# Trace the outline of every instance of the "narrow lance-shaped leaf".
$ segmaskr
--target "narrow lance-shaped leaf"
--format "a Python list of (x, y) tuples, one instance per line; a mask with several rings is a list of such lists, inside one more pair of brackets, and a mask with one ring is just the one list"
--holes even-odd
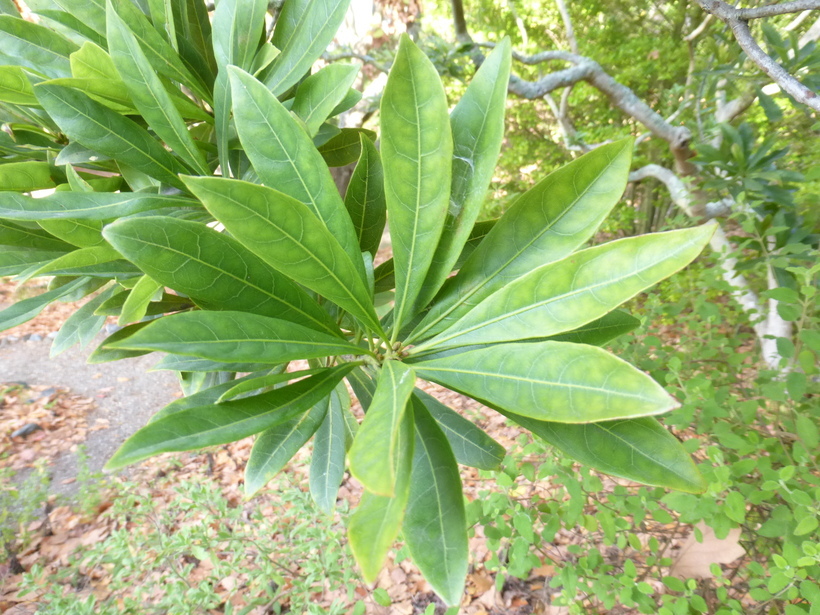
[(371, 583), (375, 581), (383, 565), (389, 550), (393, 545), (399, 533), (409, 497), (411, 469), (414, 447), (413, 409), (409, 406), (402, 420), (399, 441), (397, 475), (394, 497), (381, 496), (365, 491), (359, 505), (348, 520), (348, 539), (355, 558), (366, 582)]
[(96, 309), (113, 294), (117, 286), (112, 286), (90, 300), (76, 311), (65, 321), (54, 339), (50, 351), (50, 359), (55, 357), (76, 344), (83, 348), (89, 344), (105, 323), (106, 317), (95, 313)]
[(284, 5), (277, 21), (272, 40), (273, 45), (281, 51), (265, 75), (264, 84), (278, 97), (298, 82), (325, 50), (335, 35), (350, 4), (350, 0), (288, 0)]
[(259, 396), (227, 402), (223, 404), (191, 408), (170, 414), (145, 426), (128, 439), (106, 464), (106, 469), (114, 470), (164, 452), (193, 450), (208, 446), (227, 443), (255, 434), (285, 422), (304, 412), (328, 394), (353, 366), (344, 365)]
[(417, 375), (480, 400), (485, 400), (508, 411), (532, 418), (565, 423), (583, 423), (660, 414), (676, 408), (679, 404), (659, 385), (633, 366), (599, 348), (571, 343), (546, 341), (548, 342), (500, 344), (413, 364)]
[(214, 109), (216, 121), (216, 136), (223, 177), (231, 177), (228, 153), (228, 141), (230, 134), (230, 120), (232, 105), (231, 89), (227, 69), (229, 65), (237, 66), (244, 70), (250, 70), (264, 26), (264, 17), (267, 6), (266, 0), (253, 0), (249, 3), (242, 3), (237, 0), (226, 0), (219, 3), (214, 12), (213, 49), (218, 72), (214, 87)]
[(633, 142), (631, 138), (602, 146), (552, 173), (515, 201), (463, 265), (457, 276), (446, 283), (429, 313), (405, 341), (410, 342), (431, 337), (457, 320), (479, 302), (500, 288), (535, 268), (567, 256), (590, 238), (623, 193), (629, 172)]
[(414, 315), (414, 306), (431, 262), (443, 228), (448, 205), (453, 147), (445, 95), (437, 72), (432, 63), (407, 36), (402, 36), (397, 56), (389, 74), (381, 104), (382, 146), (386, 201), (393, 246), (396, 275), (396, 294), (394, 312), (394, 341), (403, 324)]
[[(127, 273), (133, 271), (133, 265), (122, 260), (118, 252), (109, 246), (102, 245), (89, 248), (81, 248), (68, 253), (41, 267), (26, 274), (26, 278), (42, 276), (47, 274), (54, 275), (75, 275), (70, 271), (86, 269), (97, 265), (108, 264), (109, 270), (113, 273)], [(88, 273), (91, 274), (93, 270)]]
[(319, 133), (314, 138), (314, 143), (328, 167), (338, 167), (347, 165), (357, 161), (361, 154), (361, 138), (365, 137), (374, 143), (377, 137), (375, 132), (361, 128), (345, 128), (341, 130), (330, 124), (326, 123), (321, 126)]
[(0, 164), (0, 190), (16, 192), (27, 192), (55, 187), (55, 183), (51, 176), (50, 166), (46, 162), (34, 161), (25, 161)]
[(608, 342), (635, 329), (641, 325), (641, 321), (627, 313), (620, 310), (615, 310), (576, 329), (549, 338), (553, 341), (561, 341), (598, 346), (602, 346)]
[(506, 36), (481, 65), (461, 99), (450, 114), (450, 121), (453, 137), (452, 186), (444, 228), (419, 299), (419, 307), (425, 306), (431, 301), (453, 269), (480, 212), (495, 169), (503, 138), (505, 105), (511, 64), (510, 41)]
[(335, 505), (339, 488), (344, 477), (346, 446), (346, 433), (343, 400), (349, 399), (347, 390), (343, 385), (333, 390), (329, 397), (327, 412), (314, 437), (309, 480), (310, 492), (319, 509), (326, 513), (331, 513)]
[(103, 222), (98, 220), (66, 219), (52, 219), (48, 220), (39, 220), (38, 225), (51, 234), (73, 245), (80, 247), (92, 247), (103, 245), (105, 241), (101, 233), (103, 226)]
[(18, 274), (34, 267), (38, 267), (57, 258), (64, 253), (41, 250), (25, 249), (17, 249), (4, 246), (0, 253), (0, 276), (9, 276)]
[(247, 463), (244, 476), (246, 497), (254, 495), (277, 474), (281, 471), (294, 455), (313, 435), (326, 417), (330, 407), (332, 391), (309, 410), (263, 432), (257, 436)]
[(304, 122), (310, 136), (314, 136), (323, 122), (327, 119), (335, 107), (343, 100), (358, 74), (358, 68), (354, 65), (334, 63), (323, 68), (303, 81), (298, 87), (291, 110)]
[(159, 78), (151, 66), (133, 34), (109, 2), (107, 6), (107, 34), (110, 53), (118, 72), (125, 84), (135, 105), (148, 124), (161, 139), (189, 165), (200, 174), (209, 174), (208, 166), (204, 156), (193, 140), (182, 117), (177, 110)]
[(139, 280), (134, 287), (125, 302), (118, 320), (118, 325), (122, 326), (132, 322), (136, 322), (145, 317), (149, 304), (157, 293), (164, 287), (149, 276), (143, 275)]
[[(74, 250), (75, 246), (69, 244), (59, 239), (40, 229), (29, 228), (7, 221), (0, 217), (0, 246), (12, 246), (20, 248), (64, 253)], [(0, 193), (0, 196), (7, 196), (6, 194)]]
[(200, 207), (197, 202), (189, 198), (185, 198), (146, 193), (101, 193), (57, 192), (49, 196), (38, 198), (18, 194), (0, 193), (0, 216), (7, 219), (34, 221), (65, 219), (92, 220), (107, 220), (119, 217), (124, 217), (143, 212), (168, 208), (191, 207)]
[(4, 43), (0, 49), (0, 60), (3, 56), (13, 58), (14, 62), (1, 62), (5, 64), (15, 64), (27, 67), (52, 78), (65, 77), (70, 76), (69, 55), (77, 49), (76, 45), (49, 28), (11, 15), (0, 15), (0, 34)]
[(111, 346), (122, 349), (160, 351), (224, 362), (251, 362), (275, 364), (298, 359), (306, 359), (364, 352), (364, 350), (340, 339), (288, 321), (241, 312), (219, 311), (195, 311), (165, 317), (154, 321), (134, 335)]
[(105, 228), (105, 237), (118, 251), (159, 282), (192, 298), (202, 308), (212, 310), (232, 310), (253, 313), (287, 320), (338, 336), (339, 329), (317, 302), (288, 278), (271, 267), (233, 238), (197, 222), (166, 217), (142, 217), (119, 221)]
[(371, 403), (350, 450), (350, 471), (368, 491), (385, 496), (394, 496), (399, 463), (399, 443), (401, 422), (415, 383), (415, 374), (411, 368), (397, 361), (388, 360), (383, 363)]
[(47, 19), (46, 24), (53, 22), (78, 34), (83, 38), (94, 42), (99, 45), (105, 45), (105, 37), (91, 28), (74, 14), (70, 12), (46, 9), (37, 11), (38, 15)]
[(418, 346), (418, 350), (511, 341), (553, 335), (575, 329), (605, 314), (632, 297), (684, 267), (700, 253), (714, 232), (714, 223), (698, 227), (623, 239), (578, 252), (559, 261), (539, 268), (521, 277), (488, 297), (448, 329), (432, 339)]
[(215, 178), (185, 178), (187, 185), (203, 202), (208, 210), (244, 245), (276, 269), (345, 309), (374, 331), (379, 332), (381, 328), (369, 297), (369, 292), (347, 255), (330, 232), (304, 204), (269, 188), (235, 180)]
[(692, 493), (703, 493), (706, 485), (691, 458), (678, 440), (655, 419), (651, 417), (573, 425), (532, 419), (498, 409), (503, 414), (571, 457), (602, 472), (644, 484), (664, 487)]
[(468, 544), (466, 520), (461, 480), (455, 458), (443, 433), (418, 398), (413, 398), (416, 438), (409, 497), (402, 532), (414, 562), (439, 596), (449, 605), (460, 605), (466, 579), (468, 562)]
[(220, 395), (215, 403), (221, 403), (240, 396), (245, 397), (254, 392), (258, 393), (263, 392), (263, 389), (274, 387), (282, 383), (308, 376), (321, 372), (324, 368), (316, 368), (292, 372), (282, 372), (287, 368), (287, 364), (285, 363), (268, 370), (270, 373), (263, 375), (245, 379), (240, 382)]
[(493, 439), (477, 426), (432, 396), (419, 389), (415, 389), (414, 394), (424, 405), (446, 437), (456, 459), (459, 464), (486, 470), (493, 470), (499, 467), (505, 456), (505, 448)]
[(364, 279), (364, 271), (357, 239), (350, 219), (330, 173), (308, 136), (276, 98), (256, 78), (232, 66), (229, 70), (234, 104), (234, 118), (240, 140), (262, 183), (305, 204), (335, 237), (347, 254), (360, 276)]
[(378, 151), (366, 135), (360, 135), (361, 153), (347, 188), (344, 202), (358, 236), (360, 250), (369, 252), (375, 257), (380, 244), (386, 221), (386, 212), (383, 171)]
[(185, 189), (177, 175), (185, 172), (185, 168), (155, 139), (143, 128), (131, 120), (120, 115), (91, 99), (83, 93), (60, 86), (50, 85), (46, 82), (35, 86), (35, 93), (43, 107), (70, 139), (111, 158), (120, 161), (164, 182)]
[(23, 69), (18, 66), (0, 66), (0, 102), (4, 102), (28, 106), (40, 106), (34, 94), (32, 85)]
[(33, 297), (19, 301), (4, 310), (0, 311), (0, 332), (28, 321), (38, 315), (48, 304), (81, 288), (88, 282), (88, 278), (81, 277), (67, 284)]

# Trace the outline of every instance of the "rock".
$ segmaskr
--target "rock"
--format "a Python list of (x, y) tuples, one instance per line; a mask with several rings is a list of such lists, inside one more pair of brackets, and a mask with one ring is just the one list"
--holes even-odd
[(42, 341), (43, 339), (41, 335), (37, 333), (33, 334), (29, 337), (29, 341), (38, 342)]

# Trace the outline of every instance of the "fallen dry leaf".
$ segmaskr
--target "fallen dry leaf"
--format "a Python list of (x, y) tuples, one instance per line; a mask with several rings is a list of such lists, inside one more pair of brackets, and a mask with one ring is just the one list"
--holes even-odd
[(696, 526), (702, 532), (703, 542), (697, 542), (694, 530), (682, 545), (680, 553), (670, 569), (670, 575), (684, 579), (689, 578), (706, 579), (715, 577), (710, 570), (710, 565), (714, 563), (721, 564), (729, 564), (746, 553), (739, 543), (741, 532), (739, 528), (732, 529), (726, 539), (718, 539), (713, 530), (701, 522)]

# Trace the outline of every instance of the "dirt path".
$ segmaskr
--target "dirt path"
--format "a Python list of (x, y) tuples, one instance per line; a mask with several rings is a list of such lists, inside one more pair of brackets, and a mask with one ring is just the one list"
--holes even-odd
[[(73, 392), (93, 399), (98, 405), (87, 416), (90, 425), (100, 417), (108, 422), (109, 428), (90, 432), (85, 445), (90, 470), (97, 473), (124, 440), (144, 425), (150, 416), (178, 395), (179, 388), (173, 372), (151, 372), (147, 371), (159, 360), (156, 354), (108, 363), (91, 365), (85, 362), (91, 351), (104, 338), (101, 336), (84, 351), (75, 347), (53, 359), (49, 359), (50, 339), (8, 342), (6, 339), (0, 347), (0, 383), (21, 383), (54, 387), (67, 387)], [(78, 468), (76, 452), (61, 454), (50, 468), (52, 477), (51, 493), (71, 496), (75, 495), (77, 483), (64, 483), (77, 475)]]

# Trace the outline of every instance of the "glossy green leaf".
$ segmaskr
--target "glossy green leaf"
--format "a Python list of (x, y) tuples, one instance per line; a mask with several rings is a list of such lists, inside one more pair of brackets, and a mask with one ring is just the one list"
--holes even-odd
[(598, 346), (602, 346), (613, 339), (630, 332), (640, 326), (641, 321), (627, 313), (619, 310), (615, 310), (574, 330), (551, 337), (551, 341), (561, 341)]
[(0, 48), (0, 57), (5, 56), (14, 59), (14, 63), (31, 69), (52, 78), (65, 77), (70, 76), (69, 55), (77, 49), (76, 45), (49, 28), (20, 18), (7, 15), (0, 15), (0, 36), (3, 42)]
[(119, 253), (108, 245), (102, 245), (89, 248), (81, 248), (68, 253), (41, 267), (29, 273), (26, 277), (36, 277), (46, 275), (73, 275), (68, 271), (80, 270), (102, 264), (110, 264), (112, 272), (128, 272), (133, 269), (129, 262), (125, 268), (111, 262), (122, 259)]
[[(41, 250), (27, 249), (15, 249), (4, 245), (0, 251), (0, 276), (7, 276), (16, 275), (32, 268), (41, 266), (61, 256), (65, 252), (57, 252)], [(0, 237), (2, 234), (2, 229), (0, 229)]]
[[(345, 128), (340, 130), (324, 142), (319, 145), (318, 150), (328, 167), (338, 167), (347, 165), (357, 161), (361, 155), (361, 141), (363, 137), (371, 142), (375, 142), (377, 135), (372, 131), (360, 128)], [(329, 124), (323, 125), (332, 128)]]
[(151, 299), (164, 287), (149, 276), (143, 275), (139, 280), (134, 287), (125, 302), (117, 323), (121, 326), (142, 320), (145, 316)]
[(276, 98), (256, 78), (234, 67), (229, 68), (234, 106), (234, 118), (240, 140), (261, 182), (305, 204), (325, 225), (345, 251), (362, 279), (364, 274), (358, 243), (353, 226), (329, 171), (322, 161), (308, 136)]
[(414, 397), (413, 411), (415, 422), (415, 451), (410, 482), (410, 492), (402, 532), (413, 561), (438, 595), (449, 605), (459, 605), (464, 589), (468, 564), (468, 550), (467, 529), (461, 480), (456, 460), (444, 434), (419, 400)]
[(105, 243), (101, 233), (103, 225), (103, 221), (97, 220), (67, 219), (51, 219), (49, 220), (39, 220), (38, 225), (42, 227), (47, 232), (73, 245), (80, 247), (93, 247), (101, 245)]
[(208, 446), (227, 443), (252, 435), (281, 424), (301, 414), (327, 396), (351, 367), (340, 366), (285, 387), (255, 397), (231, 401), (223, 404), (190, 408), (173, 413), (150, 423), (138, 431), (122, 445), (106, 465), (106, 469), (114, 470), (164, 452), (192, 450)]
[(0, 331), (4, 331), (34, 318), (49, 304), (79, 289), (89, 280), (82, 277), (34, 297), (19, 301), (4, 310), (0, 311)]
[[(4, 220), (2, 215), (0, 219), (0, 246), (13, 246), (18, 248), (65, 253), (74, 250), (75, 246), (69, 244), (40, 229), (30, 228)], [(0, 193), (3, 198), (8, 195)]]
[(323, 68), (300, 83), (295, 96), (291, 110), (304, 122), (310, 136), (315, 135), (322, 123), (326, 120), (337, 105), (344, 99), (358, 74), (359, 68), (353, 65), (338, 63), (333, 63)]
[(171, 7), (171, 0), (148, 0), (149, 14), (154, 27), (173, 48), (178, 49), (174, 12)]
[(333, 235), (304, 204), (269, 188), (235, 180), (215, 178), (185, 178), (187, 185), (203, 202), (208, 210), (244, 245), (272, 266), (297, 282), (329, 299), (378, 332), (380, 327), (363, 280)]
[(339, 488), (344, 477), (346, 446), (346, 431), (344, 414), (343, 399), (349, 399), (347, 389), (342, 385), (333, 390), (329, 397), (327, 412), (321, 424), (316, 431), (313, 444), (313, 452), (310, 466), (309, 483), (311, 496), (319, 509), (328, 514), (332, 512), (335, 506)]
[[(0, 190), (16, 192), (27, 192), (55, 187), (48, 163), (37, 161), (25, 161), (0, 164)], [(0, 197), (5, 198), (4, 194), (0, 193)], [(18, 195), (8, 195), (12, 198)]]
[(332, 390), (328, 396), (318, 402), (308, 411), (274, 427), (268, 429), (257, 436), (245, 468), (244, 479), (246, 496), (250, 497), (256, 493), (286, 466), (293, 456), (314, 434), (327, 416), (331, 402)]
[(344, 201), (355, 228), (361, 251), (368, 251), (375, 257), (381, 241), (386, 221), (386, 212), (383, 171), (378, 151), (369, 139), (362, 134), (361, 138), (361, 153), (356, 167), (350, 179)]
[(105, 228), (105, 237), (122, 254), (159, 282), (191, 297), (203, 308), (211, 310), (231, 310), (247, 312), (284, 319), (338, 336), (338, 328), (323, 309), (299, 287), (229, 236), (196, 222), (163, 217), (142, 217), (128, 220), (121, 220)]
[(449, 328), (430, 340), (417, 346), (417, 350), (512, 341), (548, 336), (570, 331), (604, 315), (635, 295), (686, 266), (701, 252), (714, 232), (715, 224), (707, 224), (698, 227), (623, 239), (577, 252), (559, 261), (540, 267), (510, 283), (485, 299)]
[(58, 6), (64, 11), (74, 16), (84, 24), (99, 34), (105, 34), (105, 4), (104, 0), (55, 0), (54, 4)]
[(143, 128), (131, 120), (118, 114), (80, 92), (67, 88), (44, 83), (35, 86), (35, 93), (44, 108), (69, 138), (112, 159), (120, 161), (162, 181), (178, 187), (185, 188), (176, 175), (185, 172), (185, 168), (155, 139)]
[(283, 93), (298, 82), (325, 50), (341, 24), (351, 0), (288, 0), (284, 5), (277, 21), (272, 40), (273, 45), (281, 51), (264, 78), (265, 85), (277, 96)]
[(171, 354), (164, 357), (151, 369), (155, 371), (168, 370), (183, 372), (207, 372), (224, 371), (245, 372), (249, 373), (262, 371), (266, 372), (271, 371), (272, 365), (264, 363), (253, 363), (219, 362), (195, 357), (176, 355)]
[(26, 72), (20, 66), (0, 66), (0, 102), (5, 102), (19, 105), (30, 106), (40, 106), (34, 94), (32, 85), (27, 76)]
[(500, 344), (413, 364), (417, 375), (478, 399), (485, 400), (508, 411), (532, 418), (565, 423), (583, 423), (660, 414), (676, 408), (679, 404), (659, 385), (635, 367), (597, 347), (561, 342), (545, 342)]
[(221, 403), (241, 396), (245, 397), (252, 393), (258, 393), (265, 392), (263, 389), (271, 388), (286, 382), (315, 374), (323, 370), (325, 368), (317, 368), (292, 372), (287, 372), (283, 373), (279, 370), (284, 368), (287, 364), (282, 364), (267, 374), (248, 379), (244, 379), (233, 387), (221, 394), (215, 403)]
[(602, 472), (642, 483), (693, 493), (702, 493), (707, 486), (692, 460), (679, 441), (654, 418), (643, 418), (600, 422), (577, 425), (536, 420), (499, 410), (503, 414), (571, 457)]
[(463, 265), (458, 274), (444, 286), (434, 306), (406, 341), (410, 342), (430, 337), (448, 327), (484, 298), (535, 268), (567, 256), (589, 239), (623, 193), (631, 163), (632, 139), (626, 139), (600, 147), (554, 172), (516, 200)]
[(127, 339), (110, 346), (122, 349), (160, 351), (224, 362), (250, 362), (276, 364), (288, 361), (358, 353), (364, 350), (333, 336), (287, 321), (243, 312), (221, 311), (195, 311), (161, 318)]
[(473, 423), (462, 416), (455, 411), (420, 389), (415, 389), (414, 394), (424, 405), (446, 437), (457, 462), (460, 464), (485, 470), (491, 470), (498, 469), (505, 456), (506, 449)]
[(106, 220), (164, 208), (199, 207), (198, 203), (190, 199), (146, 193), (98, 193), (58, 192), (46, 197), (37, 198), (11, 193), (0, 193), (0, 216), (7, 219), (30, 221), (61, 219)]
[(434, 297), (455, 266), (479, 214), (494, 173), (503, 138), (505, 106), (511, 63), (510, 40), (505, 37), (481, 65), (461, 99), (449, 116), (453, 137), (452, 185), (444, 228), (419, 299), (419, 307), (426, 306)]
[(413, 418), (412, 408), (408, 407), (402, 421), (399, 442), (397, 476), (394, 497), (381, 496), (365, 491), (359, 504), (348, 521), (348, 539), (352, 551), (366, 582), (371, 583), (375, 581), (383, 565), (388, 552), (398, 536), (405, 513), (409, 495), (411, 470), (414, 449)]
[(401, 422), (415, 383), (415, 374), (411, 368), (397, 361), (385, 361), (382, 366), (375, 391), (364, 419), (359, 429), (350, 451), (349, 461), (351, 474), (369, 491), (376, 494), (390, 497), (394, 496), (400, 459), (399, 454), (399, 443)]
[(106, 320), (105, 316), (95, 314), (96, 309), (114, 293), (116, 287), (110, 287), (87, 302), (70, 316), (63, 324), (53, 341), (50, 351), (50, 357), (54, 358), (66, 350), (77, 344), (82, 348), (88, 345), (102, 328)]
[(396, 291), (394, 313), (394, 339), (404, 323), (416, 313), (414, 307), (441, 235), (448, 206), (453, 148), (446, 99), (436, 68), (418, 47), (406, 36), (402, 36), (398, 52), (388, 78), (381, 104), (381, 149), (384, 172), (386, 201), (393, 247), (396, 278)]
[(194, 53), (205, 65), (209, 74), (205, 84), (212, 84), (217, 70), (212, 43), (212, 31), (209, 13), (205, 2), (201, 0), (187, 0), (171, 4), (174, 11), (175, 28), (181, 55), (185, 57)]
[(214, 13), (213, 49), (218, 72), (214, 88), (214, 109), (216, 120), (216, 135), (220, 162), (223, 177), (229, 177), (228, 142), (230, 135), (230, 120), (232, 105), (232, 96), (227, 67), (231, 65), (250, 71), (264, 26), (264, 17), (268, 2), (260, 0), (242, 3), (237, 0), (220, 1)]
[(211, 94), (206, 86), (199, 81), (190, 67), (185, 65), (184, 60), (152, 25), (146, 15), (130, 0), (111, 0), (112, 5), (133, 34), (150, 64), (159, 74), (175, 82), (185, 85), (197, 96), (211, 103)]
[(176, 109), (170, 97), (142, 51), (136, 39), (109, 2), (107, 10), (107, 32), (110, 55), (136, 107), (152, 130), (193, 169), (202, 174), (209, 174), (208, 166), (204, 156), (193, 140), (182, 117)]
[[(214, 405), (223, 393), (236, 385), (236, 384), (255, 377), (255, 373), (246, 377), (221, 383), (214, 386), (202, 389), (187, 396), (178, 399), (165, 406), (149, 418), (148, 423), (153, 423), (169, 415), (188, 409)], [(265, 367), (269, 369), (270, 365)]]
[[(36, 12), (39, 16), (44, 17), (49, 21), (45, 23), (54, 22), (80, 35), (81, 37), (93, 42), (98, 45), (105, 45), (105, 37), (93, 29), (71, 12), (55, 10), (41, 10)], [(60, 27), (55, 29), (59, 31)]]
[(119, 74), (110, 55), (101, 47), (91, 42), (85, 42), (80, 49), (70, 55), (70, 65), (73, 78), (88, 79), (97, 79), (105, 81), (109, 81), (120, 82)]

